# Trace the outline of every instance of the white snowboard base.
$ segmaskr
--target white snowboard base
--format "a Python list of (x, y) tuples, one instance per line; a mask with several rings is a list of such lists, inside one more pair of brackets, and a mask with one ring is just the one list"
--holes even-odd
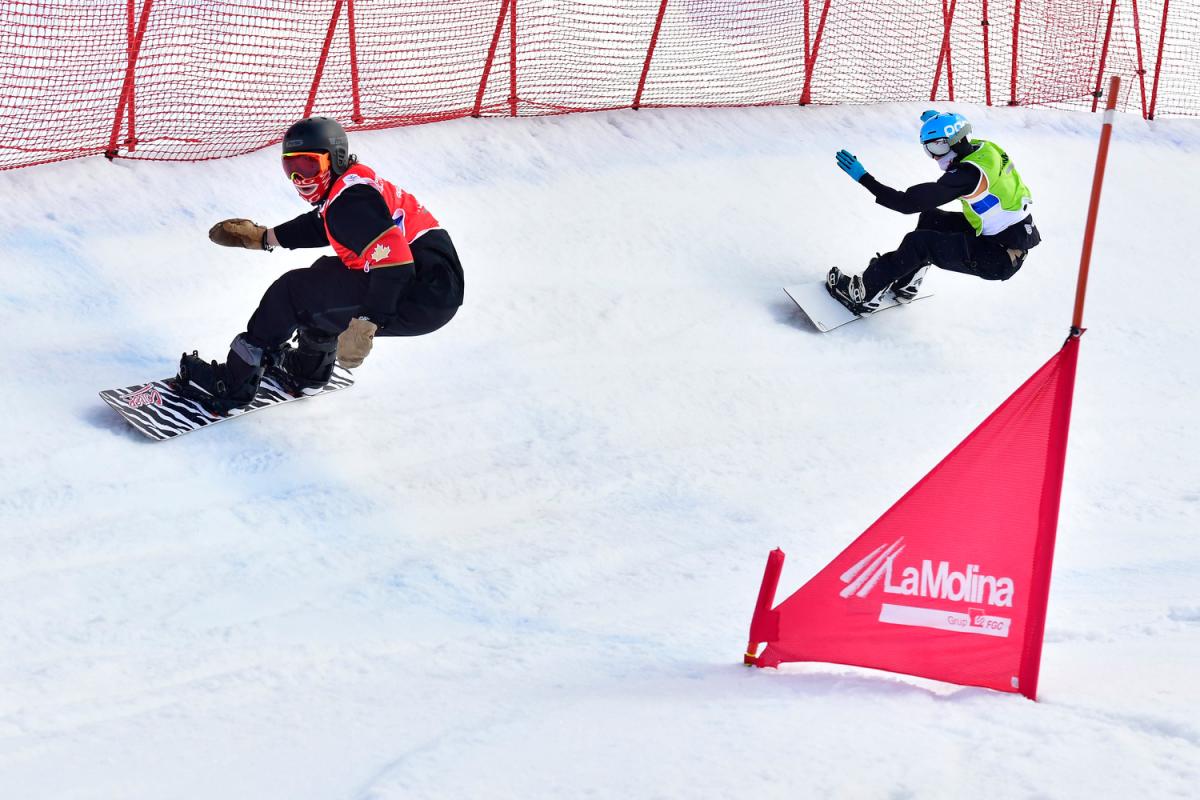
[[(820, 332), (828, 332), (853, 321), (866, 318), (857, 316), (829, 294), (824, 280), (815, 282), (786, 287), (783, 289)], [(867, 316), (872, 317), (890, 308), (906, 304), (898, 301), (888, 292), (879, 310)], [(932, 293), (922, 292), (913, 302), (931, 297)]]

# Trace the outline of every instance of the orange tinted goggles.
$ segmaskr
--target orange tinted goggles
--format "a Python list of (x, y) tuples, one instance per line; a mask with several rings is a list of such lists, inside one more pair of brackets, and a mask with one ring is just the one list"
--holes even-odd
[(320, 152), (294, 152), (283, 154), (282, 161), (284, 171), (292, 181), (313, 179), (328, 171), (331, 166), (331, 161), (328, 153)]

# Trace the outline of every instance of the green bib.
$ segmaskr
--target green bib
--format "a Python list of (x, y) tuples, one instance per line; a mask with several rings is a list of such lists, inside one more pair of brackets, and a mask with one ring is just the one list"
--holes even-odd
[(971, 223), (978, 235), (994, 235), (1027, 218), (1032, 195), (1006, 153), (993, 142), (982, 140), (970, 140), (978, 148), (960, 161), (973, 164), (981, 170), (986, 178), (986, 188), (982, 193), (969, 198), (961, 198), (964, 214)]

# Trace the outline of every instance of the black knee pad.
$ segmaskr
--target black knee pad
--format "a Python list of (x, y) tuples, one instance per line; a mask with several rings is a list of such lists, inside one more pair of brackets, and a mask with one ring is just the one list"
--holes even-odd
[(303, 351), (325, 353), (332, 352), (336, 353), (338, 337), (337, 333), (330, 333), (318, 329), (305, 327), (298, 330), (298, 349)]

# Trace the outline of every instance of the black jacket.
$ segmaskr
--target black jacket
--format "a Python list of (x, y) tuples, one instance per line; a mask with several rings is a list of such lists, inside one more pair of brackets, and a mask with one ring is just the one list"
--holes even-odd
[[(463, 284), (462, 269), (448, 233), (441, 229), (431, 229), (410, 243), (414, 264), (370, 271), (365, 315), (380, 325), (392, 315), (401, 299), (433, 307), (456, 307), (463, 302)], [(329, 246), (325, 223), (337, 241), (359, 254), (395, 223), (388, 211), (388, 207), (379, 192), (369, 186), (358, 185), (347, 187), (325, 211), (325, 222), (316, 208), (274, 228), (275, 235), (281, 246), (291, 249)]]
[[(919, 213), (932, 210), (968, 195), (977, 188), (980, 178), (979, 168), (969, 162), (957, 162), (935, 182), (918, 184), (902, 191), (894, 189), (881, 183), (868, 173), (861, 178), (860, 183), (874, 195), (877, 204), (904, 214)], [(1023, 222), (1013, 225), (997, 234), (985, 237), (1013, 249), (1028, 250), (1040, 243), (1040, 235), (1029, 214)]]

